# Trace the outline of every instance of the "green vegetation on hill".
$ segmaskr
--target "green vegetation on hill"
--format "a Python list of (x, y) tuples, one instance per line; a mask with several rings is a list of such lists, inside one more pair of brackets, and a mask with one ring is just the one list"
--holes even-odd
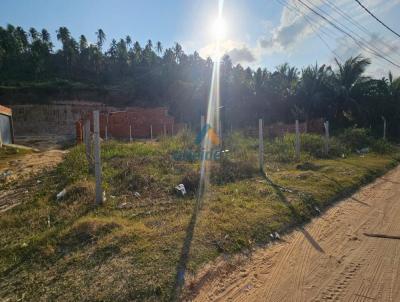
[[(207, 112), (207, 100), (209, 95), (213, 64), (211, 58), (202, 58), (197, 51), (187, 55), (179, 43), (166, 48), (160, 43), (149, 40), (143, 45), (127, 36), (117, 40), (107, 36), (100, 28), (97, 32), (97, 43), (90, 44), (84, 35), (73, 37), (67, 27), (60, 27), (53, 38), (45, 28), (39, 31), (34, 28), (27, 30), (10, 24), (0, 28), (0, 97), (3, 102), (20, 102), (41, 103), (56, 100), (84, 100), (105, 102), (113, 105), (159, 106), (168, 107), (172, 115), (182, 122), (198, 121), (201, 114)], [(400, 122), (400, 78), (394, 78), (390, 72), (386, 78), (371, 78), (364, 74), (371, 61), (358, 55), (345, 61), (338, 61), (332, 66), (318, 64), (301, 67), (295, 67), (284, 63), (271, 70), (245, 68), (224, 55), (220, 64), (220, 100), (223, 129), (239, 129), (256, 124), (257, 118), (263, 118), (266, 123), (285, 122), (293, 123), (294, 119), (307, 120), (321, 117), (330, 120), (334, 129), (341, 129), (351, 126), (370, 128), (373, 132), (381, 134), (383, 126), (382, 115), (388, 120), (388, 136), (398, 139), (400, 130), (397, 126)], [(61, 44), (60, 49), (55, 49), (53, 43), (56, 38)]]
[[(199, 162), (175, 162), (170, 156), (174, 151), (194, 147), (191, 133), (181, 133), (177, 137), (163, 139), (158, 142), (135, 142), (131, 143), (105, 142), (102, 147), (104, 184), (107, 198), (103, 206), (94, 207), (94, 180), (87, 173), (88, 168), (82, 145), (72, 148), (63, 163), (52, 173), (40, 175), (36, 191), (31, 192), (31, 201), (0, 214), (0, 299), (43, 301), (53, 300), (72, 301), (82, 300), (93, 301), (169, 300), (173, 297), (178, 264), (182, 259), (183, 243), (189, 239), (187, 232), (194, 209), (199, 166)], [(257, 140), (234, 133), (225, 143), (232, 153), (220, 163), (214, 163), (210, 186), (194, 229), (187, 266), (188, 274), (194, 273), (205, 264), (222, 254), (230, 255), (262, 245), (272, 240), (270, 234), (274, 232), (284, 232), (307, 221), (340, 197), (350, 193), (397, 164), (399, 153), (393, 146), (378, 149), (380, 153), (356, 154), (349, 148), (345, 155), (325, 157), (311, 152), (320, 145), (317, 136), (306, 136), (302, 161), (298, 163), (281, 153), (291, 153), (294, 146), (290, 137), (266, 143), (266, 178), (257, 172)], [(354, 148), (359, 149), (376, 142), (364, 133), (359, 143), (348, 141)], [(181, 197), (174, 192), (174, 186), (184, 181), (189, 191), (187, 196)], [(56, 194), (65, 187), (67, 191), (65, 197), (57, 201)]]

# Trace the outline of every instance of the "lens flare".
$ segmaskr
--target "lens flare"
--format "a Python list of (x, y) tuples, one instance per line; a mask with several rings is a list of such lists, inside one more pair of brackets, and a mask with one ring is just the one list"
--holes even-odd
[(216, 39), (219, 40), (223, 39), (226, 35), (226, 30), (227, 30), (225, 21), (224, 20), (220, 15), (214, 22), (212, 26), (212, 31)]

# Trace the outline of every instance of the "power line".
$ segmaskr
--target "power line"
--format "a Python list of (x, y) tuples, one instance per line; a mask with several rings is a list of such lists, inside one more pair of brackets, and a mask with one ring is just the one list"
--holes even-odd
[(341, 61), (343, 61), (343, 59), (331, 48), (329, 44), (318, 31), (319, 30), (327, 35), (329, 35), (325, 32), (321, 30), (323, 29), (319, 28), (319, 29), (311, 22), (310, 18), (300, 10), (297, 6), (297, 5), (294, 7), (284, 0), (276, 0), (278, 3), (292, 11), (303, 16), (307, 23), (309, 23), (312, 29), (317, 36), (322, 42), (330, 51), (331, 53)]
[(370, 31), (365, 27), (361, 24), (356, 21), (353, 17), (348, 14), (330, 0), (325, 0), (330, 7), (332, 8), (341, 15), (341, 16), (354, 25), (362, 31), (368, 35), (371, 35)]
[(344, 30), (333, 22), (328, 19), (323, 15), (314, 9), (312, 8), (301, 0), (298, 0), (301, 4), (320, 17), (326, 21), (335, 28), (344, 34), (349, 37), (358, 45), (372, 54), (378, 57), (399, 68), (400, 68), (400, 66), (389, 59), (386, 58), (377, 52), (368, 50), (363, 44), (346, 31)]
[(400, 34), (399, 34), (392, 29), (388, 26), (382, 21), (378, 18), (367, 8), (358, 0), (355, 0), (362, 8), (376, 20), (386, 28), (392, 32), (394, 34), (399, 37), (400, 37)]
[[(374, 38), (374, 34), (370, 32), (367, 28), (355, 20), (354, 18), (344, 11), (333, 2), (330, 0), (325, 0), (327, 5), (334, 10), (347, 21), (358, 28), (360, 30), (364, 33), (370, 38)], [(380, 42), (386, 46), (389, 50), (393, 51), (393, 46), (389, 44), (383, 39)], [(394, 54), (398, 56), (400, 56), (399, 55), (396, 51)]]
[[(381, 50), (376, 47), (353, 30), (344, 24), (340, 22), (332, 17), (325, 11), (321, 8), (317, 7), (315, 8), (322, 14), (324, 14), (328, 16), (332, 19), (332, 22), (336, 22), (341, 28), (346, 30), (357, 37), (359, 43), (357, 44), (361, 47), (362, 47), (370, 53), (374, 55), (376, 55), (382, 57), (381, 53), (380, 55)], [(395, 60), (392, 56), (388, 54), (383, 54), (390, 59), (389, 59), (397, 64), (397, 60), (396, 63)], [(310, 0), (304, 0), (306, 1), (311, 5), (316, 5)]]

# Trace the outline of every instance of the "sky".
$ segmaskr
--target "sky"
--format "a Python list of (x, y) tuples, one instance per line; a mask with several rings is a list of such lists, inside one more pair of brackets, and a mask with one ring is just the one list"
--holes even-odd
[[(285, 62), (301, 68), (314, 63), (335, 65), (334, 57), (342, 62), (351, 56), (362, 55), (371, 58), (372, 62), (367, 74), (377, 77), (387, 76), (389, 69), (396, 76), (400, 76), (400, 68), (384, 60), (378, 56), (385, 58), (400, 66), (400, 38), (385, 28), (364, 11), (354, 0), (301, 0), (307, 5), (325, 16), (354, 37), (358, 43), (344, 34), (307, 8), (298, 0), (225, 0), (223, 6), (223, 17), (226, 28), (226, 33), (221, 42), (221, 47), (225, 53), (229, 54), (233, 63), (254, 68), (265, 67), (270, 70)], [(213, 55), (215, 38), (213, 27), (218, 14), (218, 0), (107, 0), (0, 0), (0, 26), (5, 26), (9, 23), (27, 30), (31, 27), (48, 29), (54, 42), (56, 38), (56, 29), (65, 25), (76, 39), (83, 33), (91, 43), (96, 41), (95, 33), (100, 27), (106, 34), (108, 44), (113, 38), (118, 39), (129, 36), (143, 44), (149, 39), (162, 42), (165, 47), (173, 46), (174, 42), (179, 42), (187, 53), (198, 51), (203, 58)], [(360, 0), (365, 6), (395, 31), (400, 33), (400, 0)], [(59, 48), (59, 43), (54, 44)]]

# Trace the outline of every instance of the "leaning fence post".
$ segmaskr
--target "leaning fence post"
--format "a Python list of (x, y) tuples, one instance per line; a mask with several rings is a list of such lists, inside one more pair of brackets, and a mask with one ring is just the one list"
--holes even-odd
[(329, 121), (325, 121), (327, 122), (324, 122), (325, 132), (325, 154), (328, 155), (329, 153)]
[(383, 115), (382, 117), (383, 123), (383, 139), (386, 140), (387, 123), (386, 119)]
[(102, 204), (103, 200), (102, 180), (101, 169), (101, 164), (100, 143), (99, 111), (94, 111), (93, 113), (94, 125), (94, 148), (95, 168), (96, 190), (96, 203), (97, 205)]
[(296, 133), (295, 142), (295, 152), (297, 162), (299, 159), (300, 161), (300, 135), (299, 126), (299, 122), (297, 119), (295, 122), (295, 129)]
[(264, 151), (263, 134), (263, 120), (261, 119), (259, 119), (259, 167), (261, 172), (265, 171), (264, 170)]

